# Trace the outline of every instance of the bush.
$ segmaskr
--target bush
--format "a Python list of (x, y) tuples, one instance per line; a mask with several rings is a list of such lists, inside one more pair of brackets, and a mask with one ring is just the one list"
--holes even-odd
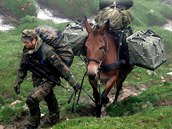
[(4, 104), (5, 104), (5, 103), (4, 99), (0, 96), (0, 106)]
[(160, 13), (168, 19), (172, 19), (172, 14), (171, 16), (172, 12), (171, 14), (172, 10), (171, 6), (169, 6), (162, 4), (160, 9)]
[(28, 15), (36, 16), (36, 10), (35, 1), (33, 0), (4, 0), (3, 3), (4, 6), (14, 15), (18, 18), (19, 18), (19, 19)]
[(146, 16), (148, 21), (148, 25), (151, 26), (161, 25), (165, 24), (166, 20), (166, 18), (164, 16), (157, 12), (153, 10), (150, 10), (150, 11), (146, 13)]
[(55, 0), (57, 1), (53, 0), (46, 1), (44, 0), (39, 0), (37, 1), (47, 6), (49, 6), (49, 8), (54, 10), (57, 9), (58, 9), (58, 10), (57, 14), (59, 12), (65, 15), (66, 17), (74, 19), (75, 18), (87, 16), (89, 16), (94, 13), (98, 11), (99, 9), (99, 5), (98, 7), (99, 1), (100, 0)]
[(21, 24), (30, 23), (36, 22), (37, 19), (33, 16), (27, 15), (28, 16), (24, 17), (20, 20), (21, 22)]

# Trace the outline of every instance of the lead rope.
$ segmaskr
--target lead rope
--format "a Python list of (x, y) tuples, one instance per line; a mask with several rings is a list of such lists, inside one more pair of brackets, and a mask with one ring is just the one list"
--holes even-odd
[(99, 92), (98, 90), (99, 94), (99, 106), (101, 103), (101, 89), (100, 76), (100, 72), (99, 74), (98, 86)]
[[(95, 104), (95, 99), (94, 101), (93, 97), (91, 97), (87, 91), (83, 88), (83, 84), (86, 74), (87, 76), (87, 70), (84, 74), (84, 75), (81, 82), (81, 89), (79, 90), (78, 97), (77, 94), (77, 92), (75, 91), (73, 92), (68, 100), (68, 103), (69, 105), (73, 97), (73, 99), (72, 110), (70, 111), (75, 112), (75, 105), (79, 105), (78, 104), (81, 93), (81, 91), (82, 89)], [(76, 101), (76, 97), (77, 95), (77, 100), (78, 101)], [(75, 104), (75, 100), (76, 102)]]
[(81, 82), (81, 89), (79, 91), (77, 100), (76, 104), (78, 105), (79, 100), (82, 88), (83, 88), (82, 85), (83, 87), (83, 82), (87, 73), (87, 70), (84, 74), (84, 75)]

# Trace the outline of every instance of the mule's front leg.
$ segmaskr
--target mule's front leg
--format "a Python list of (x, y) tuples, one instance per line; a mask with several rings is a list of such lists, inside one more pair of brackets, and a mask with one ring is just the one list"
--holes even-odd
[(96, 117), (100, 117), (101, 115), (101, 108), (100, 103), (101, 105), (100, 98), (100, 93), (98, 92), (97, 85), (97, 81), (95, 80), (93, 80), (89, 78), (89, 81), (92, 87), (93, 91), (93, 96), (95, 100), (95, 105), (96, 107), (95, 111), (96, 109)]

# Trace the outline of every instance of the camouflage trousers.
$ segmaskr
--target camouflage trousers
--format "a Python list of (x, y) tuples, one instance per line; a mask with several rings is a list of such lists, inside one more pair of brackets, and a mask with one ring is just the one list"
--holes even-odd
[[(44, 99), (47, 104), (49, 112), (49, 116), (53, 117), (53, 116), (57, 118), (58, 120), (59, 116), (59, 111), (58, 104), (57, 100), (53, 91), (55, 84), (47, 80), (44, 81), (40, 81), (39, 85), (35, 86), (33, 90), (29, 95), (27, 98), (26, 103), (28, 107), (30, 112), (30, 116), (29, 123), (30, 124), (37, 127), (39, 125), (40, 121), (40, 112), (39, 103)], [(33, 78), (33, 82), (36, 82), (35, 80), (36, 80), (35, 78)], [(38, 84), (38, 80), (40, 79), (37, 79), (37, 80), (37, 84)], [(34, 85), (36, 85), (35, 83)]]

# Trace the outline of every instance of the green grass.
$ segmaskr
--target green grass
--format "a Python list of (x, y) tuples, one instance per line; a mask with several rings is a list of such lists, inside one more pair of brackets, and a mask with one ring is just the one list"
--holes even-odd
[(112, 117), (119, 116), (126, 116), (131, 115), (136, 113), (141, 112), (146, 109), (153, 109), (157, 107), (157, 106), (161, 106), (162, 103), (168, 102), (172, 103), (172, 96), (171, 98), (172, 90), (172, 85), (165, 85), (162, 83), (163, 84), (153, 86), (149, 88), (136, 97), (137, 96), (131, 96), (129, 97), (125, 100), (118, 102), (115, 104), (110, 105), (107, 109), (107, 111), (108, 115)]
[(150, 26), (163, 25), (166, 21), (166, 19), (172, 19), (171, 14), (172, 8), (169, 6), (165, 4), (159, 2), (161, 1), (158, 0), (134, 0), (134, 5), (131, 9), (135, 17), (135, 19), (134, 24), (140, 26)]
[(127, 117), (107, 117), (101, 118), (87, 117), (77, 118), (62, 122), (53, 127), (53, 129), (82, 129), (106, 129), (129, 129), (133, 128), (138, 129), (150, 129), (148, 128), (155, 129), (170, 129), (172, 126), (172, 106), (167, 106), (165, 107), (160, 107), (152, 109), (148, 109), (141, 112), (137, 114)]
[(89, 16), (93, 13), (98, 11), (99, 7), (98, 4), (99, 6), (99, 0), (74, 0), (76, 1), (70, 0), (57, 0), (59, 1), (51, 0), (47, 1), (41, 0), (39, 0), (43, 3), (54, 9), (58, 8), (58, 11), (65, 15), (66, 17), (74, 19), (77, 18), (84, 18), (84, 16)]
[[(137, 96), (131, 96), (124, 100), (111, 105), (107, 108), (107, 112), (108, 116), (99, 119), (92, 116), (93, 108), (90, 104), (90, 99), (85, 92), (81, 92), (81, 99), (78, 106), (76, 106), (76, 113), (71, 113), (72, 104), (68, 104), (67, 102), (73, 90), (66, 81), (62, 80), (62, 85), (66, 87), (68, 90), (64, 89), (60, 87), (55, 87), (55, 91), (59, 104), (61, 115), (64, 118), (60, 123), (53, 127), (55, 129), (63, 129), (61, 128), (70, 129), (105, 129), (103, 128), (112, 129), (128, 129), (132, 128), (143, 129), (149, 128), (154, 129), (167, 129), (172, 127), (172, 108), (170, 104), (172, 100), (172, 84), (171, 80), (172, 78), (165, 73), (171, 72), (172, 66), (172, 55), (171, 47), (172, 48), (171, 32), (164, 30), (157, 26), (150, 26), (150, 22), (147, 15), (145, 13), (149, 12), (151, 5), (157, 13), (156, 14), (158, 19), (161, 18), (164, 20), (164, 18), (169, 18), (168, 14), (163, 9), (167, 6), (163, 5), (157, 6), (156, 2), (152, 0), (150, 1), (135, 0), (135, 5), (133, 9), (137, 21), (133, 25), (135, 29), (133, 30), (135, 31), (148, 29), (149, 28), (153, 30), (163, 37), (165, 44), (165, 48), (167, 55), (167, 62), (161, 66), (150, 75), (146, 69), (137, 67), (130, 73), (123, 86), (132, 86), (138, 89), (143, 85), (148, 86), (148, 89), (139, 95)], [(21, 20), (21, 24), (14, 30), (7, 32), (0, 32), (0, 61), (1, 59), (0, 68), (0, 123), (8, 124), (8, 123), (16, 120), (20, 116), (23, 109), (22, 107), (25, 103), (25, 100), (28, 94), (32, 90), (32, 86), (30, 73), (21, 86), (21, 94), (17, 96), (14, 92), (13, 87), (15, 84), (16, 73), (20, 59), (22, 51), (22, 45), (20, 41), (20, 34), (23, 29), (28, 28), (33, 28), (39, 25), (44, 25), (42, 24), (50, 25), (61, 30), (62, 30), (67, 23), (57, 25), (49, 21), (45, 21), (37, 20), (33, 21), (31, 16), (27, 16)], [(77, 57), (76, 57), (71, 68), (72, 71), (75, 75), (80, 82), (85, 71), (85, 66), (81, 60)], [(91, 96), (92, 91), (87, 78), (85, 78), (84, 83), (84, 88)], [(17, 98), (23, 102), (14, 108), (9, 107), (10, 103), (16, 100)], [(41, 109), (42, 113), (47, 113), (47, 108), (44, 102), (41, 102)], [(165, 82), (162, 81), (163, 77), (167, 81)], [(163, 18), (159, 15), (163, 13)], [(161, 24), (164, 22), (160, 22), (156, 24)], [(67, 117), (70, 120), (65, 120)], [(171, 10), (169, 6), (167, 9)]]
[(9, 11), (11, 13), (15, 16), (13, 17), (17, 17), (19, 19), (28, 15), (36, 16), (36, 11), (35, 0), (23, 0), (25, 1), (21, 0), (14, 1), (6, 0), (2, 0), (3, 5), (2, 6), (6, 7)]

